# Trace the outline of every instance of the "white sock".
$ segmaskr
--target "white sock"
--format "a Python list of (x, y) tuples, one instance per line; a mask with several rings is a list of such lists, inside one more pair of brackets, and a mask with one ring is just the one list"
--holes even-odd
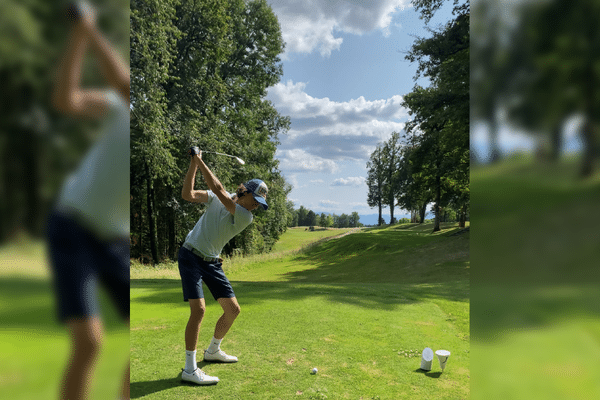
[(191, 373), (197, 368), (196, 355), (196, 350), (192, 351), (187, 351), (186, 349), (186, 359), (185, 372), (190, 373)]
[(213, 337), (209, 346), (207, 350), (210, 354), (215, 353), (220, 349), (220, 345), (222, 341), (222, 339), (217, 339)]

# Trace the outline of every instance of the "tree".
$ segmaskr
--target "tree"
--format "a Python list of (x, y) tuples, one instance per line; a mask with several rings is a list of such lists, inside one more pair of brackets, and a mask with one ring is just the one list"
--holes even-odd
[(352, 227), (358, 227), (359, 225), (359, 220), (360, 218), (358, 212), (354, 212), (350, 215), (349, 220), (349, 226)]
[(298, 226), (298, 214), (296, 210), (294, 208), (294, 204), (293, 202), (288, 200), (287, 202), (286, 200), (286, 205), (288, 217), (288, 227), (293, 227)]
[(340, 215), (338, 223), (338, 227), (341, 228), (346, 228), (350, 226), (350, 219), (348, 215), (343, 213), (343, 214)]
[(418, 139), (405, 136), (405, 140), (406, 144), (400, 149), (400, 159), (398, 169), (395, 173), (395, 179), (398, 185), (397, 204), (401, 207), (407, 210), (411, 210), (412, 217), (411, 222), (417, 222), (417, 213), (419, 216), (418, 222), (423, 224), (426, 208), (432, 198), (432, 190), (421, 178), (414, 173), (413, 162), (411, 159), (413, 152), (418, 147)]
[(560, 125), (568, 115), (578, 113), (586, 118), (581, 134), (584, 147), (580, 174), (585, 177), (592, 175), (594, 162), (599, 158), (600, 97), (598, 93), (598, 83), (600, 79), (599, 59), (600, 27), (597, 18), (588, 17), (600, 13), (600, 4), (592, 0), (583, 0), (576, 2), (549, 1), (540, 3), (527, 3), (522, 6), (522, 21), (515, 34), (519, 41), (519, 45), (513, 47), (513, 51), (516, 55), (525, 53), (529, 56), (516, 60), (514, 67), (525, 77), (512, 87), (512, 94), (519, 99), (511, 110), (511, 116), (528, 128), (544, 132), (552, 138), (555, 159), (560, 142)]
[[(500, 151), (498, 143), (498, 112), (500, 108), (508, 103), (508, 88), (517, 78), (510, 57), (510, 41), (504, 40), (510, 29), (504, 18), (507, 12), (505, 3), (489, 1), (477, 1), (474, 5), (475, 18), (471, 23), (471, 31), (473, 35), (471, 43), (471, 97), (470, 104), (473, 120), (484, 120), (488, 127), (488, 131), (490, 147), (490, 162), (497, 162), (500, 158)], [(526, 54), (513, 55), (518, 57), (527, 56)]]
[(305, 208), (301, 205), (299, 209), (298, 210), (298, 226), (307, 226), (308, 224), (308, 216), (309, 210)]
[[(184, 174), (190, 162), (185, 150), (192, 144), (208, 150), (243, 156), (245, 167), (232, 163), (231, 159), (204, 154), (205, 161), (227, 189), (232, 190), (241, 183), (253, 178), (261, 178), (269, 187), (269, 210), (255, 213), (254, 222), (225, 246), (224, 253), (240, 252), (247, 253), (268, 251), (274, 242), (290, 223), (290, 213), (286, 198), (291, 189), (282, 177), (275, 154), (279, 134), (289, 129), (289, 118), (281, 116), (265, 97), (267, 88), (278, 82), (282, 74), (280, 55), (284, 47), (280, 27), (271, 9), (264, 0), (204, 0), (199, 2), (187, 0), (168, 0), (164, 2), (133, 0), (131, 4), (131, 18), (132, 134), (131, 182), (135, 187), (131, 206), (134, 230), (132, 234), (139, 244), (131, 256), (141, 256), (150, 248), (153, 261), (173, 256), (177, 247), (204, 211), (203, 207), (182, 201), (179, 197)], [(200, 179), (195, 186), (203, 187)]]
[(383, 190), (382, 195), (385, 203), (390, 209), (390, 224), (394, 224), (394, 209), (396, 204), (396, 200), (399, 190), (399, 185), (397, 172), (399, 167), (400, 158), (398, 153), (400, 149), (400, 136), (398, 132), (393, 132), (389, 140), (383, 144), (382, 151), (385, 182), (383, 186)]
[(378, 225), (382, 225), (383, 218), (382, 217), (382, 210), (385, 200), (383, 195), (386, 176), (386, 172), (383, 161), (384, 157), (382, 147), (378, 145), (374, 152), (371, 154), (370, 159), (367, 163), (367, 178), (366, 182), (368, 187), (368, 195), (367, 202), (370, 207), (378, 207), (379, 216)]
[[(469, 145), (469, 22), (468, 5), (460, 13), (441, 30), (433, 33), (431, 38), (417, 40), (406, 58), (411, 61), (418, 61), (417, 77), (423, 75), (430, 78), (431, 84), (427, 89), (416, 85), (412, 92), (404, 96), (404, 103), (413, 119), (406, 124), (406, 131), (413, 134), (415, 144), (411, 154), (412, 172), (413, 179), (433, 190), (435, 205), (435, 215), (434, 232), (440, 230), (440, 214), (452, 191), (468, 193)], [(467, 197), (456, 195), (465, 202)]]
[(313, 210), (309, 210), (306, 219), (306, 225), (309, 226), (315, 226), (317, 221), (316, 220), (316, 215)]

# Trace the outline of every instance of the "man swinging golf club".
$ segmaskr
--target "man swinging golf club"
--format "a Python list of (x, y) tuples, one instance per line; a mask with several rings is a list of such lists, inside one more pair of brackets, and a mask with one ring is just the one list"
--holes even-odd
[[(260, 205), (265, 211), (268, 207), (266, 200), (268, 189), (265, 183), (257, 178), (239, 186), (235, 195), (228, 193), (220, 182), (202, 160), (202, 152), (193, 147), (190, 151), (191, 161), (185, 177), (182, 193), (183, 199), (191, 202), (208, 204), (208, 208), (187, 236), (185, 241), (179, 252), (178, 263), (182, 283), (184, 300), (190, 303), (190, 316), (185, 330), (186, 360), (185, 368), (182, 372), (182, 380), (201, 385), (217, 384), (218, 378), (207, 375), (196, 366), (196, 349), (200, 327), (205, 311), (205, 303), (202, 285), (203, 280), (216, 301), (221, 305), (223, 312), (215, 327), (213, 339), (204, 354), (204, 361), (231, 363), (238, 361), (237, 357), (227, 355), (220, 347), (221, 342), (240, 312), (240, 308), (230, 283), (222, 269), (222, 261), (219, 256), (226, 243), (250, 224), (253, 219), (252, 211)], [(194, 190), (195, 176), (199, 168), (209, 190)]]

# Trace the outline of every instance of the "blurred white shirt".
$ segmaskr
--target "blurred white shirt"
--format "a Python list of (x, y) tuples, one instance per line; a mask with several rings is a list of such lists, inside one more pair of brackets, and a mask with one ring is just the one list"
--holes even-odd
[(129, 106), (125, 100), (113, 90), (107, 92), (107, 97), (110, 105), (99, 133), (99, 137), (74, 173), (69, 176), (62, 189), (57, 204), (59, 209), (72, 210), (82, 219), (86, 228), (103, 238), (120, 238), (129, 236), (130, 178), (129, 168), (130, 164), (130, 113)]

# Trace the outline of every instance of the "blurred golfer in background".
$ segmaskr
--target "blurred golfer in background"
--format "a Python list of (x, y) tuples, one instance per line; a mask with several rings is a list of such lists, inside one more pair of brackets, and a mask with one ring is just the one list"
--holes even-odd
[[(54, 107), (62, 113), (75, 117), (95, 118), (102, 121), (102, 127), (95, 143), (80, 165), (64, 184), (48, 221), (49, 252), (57, 298), (59, 319), (68, 327), (71, 343), (71, 351), (61, 387), (60, 398), (69, 400), (86, 399), (103, 337), (103, 328), (99, 314), (97, 285), (102, 283), (113, 299), (124, 321), (129, 322), (129, 96), (130, 87), (129, 69), (98, 29), (94, 9), (84, 2), (68, 9), (73, 22), (62, 61), (59, 67), (52, 100)], [(80, 87), (83, 62), (87, 49), (92, 49), (109, 89), (89, 89)], [(125, 366), (121, 398), (129, 400), (129, 366)]]
[[(240, 312), (240, 308), (230, 283), (222, 269), (222, 261), (219, 257), (225, 244), (249, 225), (253, 219), (251, 211), (261, 206), (265, 211), (268, 207), (266, 200), (268, 189), (265, 183), (257, 178), (239, 186), (235, 195), (226, 192), (223, 186), (202, 160), (202, 154), (200, 150), (197, 154), (193, 154), (184, 182), (182, 193), (183, 199), (191, 202), (208, 204), (208, 208), (187, 237), (179, 252), (178, 262), (183, 290), (184, 300), (189, 302), (191, 314), (185, 330), (186, 360), (185, 368), (182, 372), (182, 380), (201, 385), (216, 384), (220, 379), (205, 374), (196, 365), (196, 350), (200, 326), (205, 313), (205, 303), (202, 285), (203, 280), (214, 298), (222, 307), (223, 313), (216, 325), (213, 338), (208, 348), (204, 353), (204, 361), (229, 363), (238, 362), (237, 357), (226, 354), (220, 347), (221, 342)], [(199, 168), (210, 191), (194, 190), (195, 176)]]

